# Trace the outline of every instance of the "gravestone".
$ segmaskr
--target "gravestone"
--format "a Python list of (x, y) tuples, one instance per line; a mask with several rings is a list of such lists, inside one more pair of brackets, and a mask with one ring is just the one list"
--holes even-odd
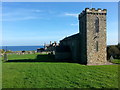
[(7, 61), (8, 59), (6, 52), (4, 55), (4, 60)]
[(112, 55), (111, 54), (110, 61), (114, 59)]

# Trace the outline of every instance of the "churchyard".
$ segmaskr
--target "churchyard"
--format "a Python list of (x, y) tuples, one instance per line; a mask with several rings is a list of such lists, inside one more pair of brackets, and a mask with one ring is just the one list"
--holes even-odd
[[(8, 61), (6, 62), (3, 61), (2, 66), (2, 87), (5, 88), (118, 88), (118, 69), (119, 65), (93, 65), (87, 66), (89, 65), (83, 65), (76, 63), (61, 62), (53, 61), (53, 56), (50, 56), (46, 54), (41, 54), (35, 53), (37, 54), (25, 54), (21, 55), (15, 54), (8, 55)], [(119, 63), (119, 60), (115, 60), (114, 63)]]

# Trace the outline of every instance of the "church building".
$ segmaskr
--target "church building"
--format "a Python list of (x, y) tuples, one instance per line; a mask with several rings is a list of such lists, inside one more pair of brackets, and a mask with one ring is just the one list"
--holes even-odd
[(106, 50), (106, 18), (107, 10), (105, 9), (100, 9), (100, 8), (96, 10), (95, 8), (89, 9), (90, 8), (86, 8), (86, 9), (82, 11), (83, 12), (78, 15), (79, 25), (79, 33), (76, 34), (65, 38), (62, 40), (60, 42), (59, 46), (56, 47), (55, 58), (61, 60), (69, 60), (83, 64), (88, 64), (86, 65), (93, 64), (105, 64), (107, 62)]

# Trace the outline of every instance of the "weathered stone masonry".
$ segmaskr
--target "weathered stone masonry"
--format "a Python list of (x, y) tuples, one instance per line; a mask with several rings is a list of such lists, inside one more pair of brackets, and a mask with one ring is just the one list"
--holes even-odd
[[(103, 64), (107, 63), (106, 56), (106, 16), (107, 10), (105, 9), (102, 10), (100, 9), (95, 10), (94, 8), (91, 9), (87, 8), (80, 14), (79, 15), (78, 19), (79, 21), (79, 33), (71, 36), (69, 37), (67, 37), (60, 41), (60, 46), (56, 48), (56, 55), (55, 54), (56, 59), (67, 59), (67, 58), (72, 60), (76, 62), (78, 62), (82, 64)], [(70, 52), (66, 51), (66, 54), (62, 52), (57, 51), (59, 48), (64, 47), (61, 50), (65, 47), (69, 47), (69, 51)]]

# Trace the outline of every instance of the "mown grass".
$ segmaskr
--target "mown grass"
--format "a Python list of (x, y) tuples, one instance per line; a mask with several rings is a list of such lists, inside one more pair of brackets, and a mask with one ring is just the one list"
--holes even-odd
[(111, 61), (112, 63), (116, 64), (120, 64), (120, 59), (115, 59)]
[[(54, 55), (43, 54), (37, 53), (35, 54), (24, 54), (20, 55), (16, 54), (8, 55), (8, 61), (6, 62), (56, 62), (54, 58)], [(4, 61), (4, 60), (3, 59), (3, 61)]]
[(46, 54), (41, 54), (38, 53), (34, 54), (21, 54), (23, 55), (14, 54), (8, 55), (8, 60), (16, 60), (29, 59), (36, 59), (37, 57), (37, 55), (48, 55)]
[[(5, 62), (7, 63), (3, 63), (2, 67), (3, 71), (2, 75), (3, 83), (2, 81), (3, 88), (118, 88), (118, 69), (119, 65), (107, 65), (89, 66), (81, 65), (76, 63), (72, 63), (46, 62), (23, 62), (19, 63), (11, 62)], [(36, 58), (36, 55), (30, 56), (28, 54), (28, 57), (26, 56), (27, 59), (31, 57), (32, 58)], [(9, 59), (16, 59), (11, 56), (10, 56)], [(21, 57), (15, 57), (19, 59)]]

